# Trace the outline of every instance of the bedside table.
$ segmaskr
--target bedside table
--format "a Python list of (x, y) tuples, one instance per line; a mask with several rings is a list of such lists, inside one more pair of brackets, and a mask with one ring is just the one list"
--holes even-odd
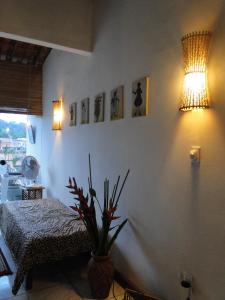
[(29, 186), (31, 187), (24, 187), (20, 188), (22, 189), (22, 200), (33, 200), (42, 199), (43, 190), (46, 189), (42, 186), (33, 186), (35, 187)]

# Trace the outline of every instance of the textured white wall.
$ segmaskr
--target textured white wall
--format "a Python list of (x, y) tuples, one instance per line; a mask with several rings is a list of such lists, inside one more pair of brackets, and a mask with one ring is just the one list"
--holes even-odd
[[(113, 1), (97, 1), (96, 13), (95, 44), (93, 55), (87, 58), (55, 51), (51, 53), (44, 67), (44, 107), (42, 149), (42, 177), (48, 193), (69, 204), (71, 198), (65, 187), (69, 174), (76, 176), (80, 184), (87, 186), (88, 160), (88, 152), (92, 154), (94, 183), (99, 194), (102, 195), (104, 177), (109, 176), (111, 182), (115, 180), (118, 173), (124, 174), (129, 167), (131, 172), (120, 203), (119, 215), (129, 217), (129, 223), (118, 238), (114, 254), (116, 265), (124, 275), (146, 290), (151, 290), (156, 294), (168, 300), (180, 299), (179, 276), (180, 271), (185, 270), (193, 274), (194, 280), (194, 300), (225, 300), (225, 261), (224, 257), (225, 245), (224, 229), (225, 225), (225, 118), (224, 85), (225, 29), (223, 1), (199, 0), (183, 1), (115, 0)], [(179, 113), (178, 109), (182, 80), (182, 57), (180, 39), (182, 35), (194, 30), (209, 29), (214, 31), (210, 60), (211, 95), (214, 102), (213, 109), (197, 113)], [(144, 118), (131, 119), (131, 84), (134, 79), (150, 74), (150, 115)], [(79, 101), (88, 95), (91, 99), (91, 121), (89, 125), (68, 126), (68, 105), (74, 101)], [(125, 84), (125, 118), (119, 121), (109, 122), (109, 91), (119, 84)], [(51, 131), (51, 101), (62, 96), (64, 100), (64, 123), (62, 132)], [(102, 91), (106, 91), (106, 122), (97, 124), (93, 124), (93, 96)], [(189, 157), (189, 150), (192, 145), (200, 145), (202, 149), (202, 160), (199, 168), (192, 168)]]
[(92, 0), (66, 0), (62, 1), (56, 0), (38, 0), (34, 1), (26, 0), (1, 0), (0, 21), (0, 36), (1, 32), (18, 35), (23, 37), (46, 42), (81, 50), (92, 51), (92, 23), (93, 9)]

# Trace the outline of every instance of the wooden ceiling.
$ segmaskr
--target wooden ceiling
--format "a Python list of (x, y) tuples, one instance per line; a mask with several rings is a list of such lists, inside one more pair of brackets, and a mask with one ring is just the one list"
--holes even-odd
[(32, 44), (18, 41), (10, 39), (0, 37), (0, 61), (4, 61), (13, 63), (17, 64), (28, 65), (35, 67), (41, 67), (44, 63), (51, 50), (51, 48), (46, 47)]

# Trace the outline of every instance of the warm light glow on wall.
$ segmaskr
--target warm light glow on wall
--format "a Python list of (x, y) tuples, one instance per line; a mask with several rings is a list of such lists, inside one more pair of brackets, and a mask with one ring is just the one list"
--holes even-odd
[(184, 59), (184, 66), (185, 74), (184, 78), (180, 109), (181, 111), (194, 110), (209, 108), (209, 97), (207, 81), (207, 65), (209, 45), (211, 35), (207, 30), (202, 32), (194, 32), (183, 37), (182, 39), (182, 43)]
[(62, 122), (62, 101), (60, 100), (54, 100), (56, 101), (52, 101), (53, 107), (53, 120), (52, 129), (55, 130), (61, 130)]

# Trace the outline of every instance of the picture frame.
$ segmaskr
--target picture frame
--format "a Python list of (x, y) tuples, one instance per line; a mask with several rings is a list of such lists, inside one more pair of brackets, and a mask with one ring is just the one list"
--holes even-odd
[(148, 115), (149, 111), (149, 78), (150, 77), (146, 76), (134, 81), (132, 84), (132, 117), (139, 117)]
[(89, 122), (89, 98), (84, 98), (86, 99), (81, 100), (81, 124), (88, 124)]
[(69, 112), (70, 116), (69, 126), (76, 126), (77, 122), (77, 104), (76, 102), (72, 102), (74, 103), (70, 104), (69, 108)]
[(104, 114), (105, 98), (105, 93), (101, 93), (97, 95), (96, 96), (94, 100), (94, 121), (95, 123), (100, 122), (104, 122)]
[(122, 119), (124, 116), (124, 87), (125, 86), (121, 85), (117, 87), (113, 89), (112, 88), (110, 95), (111, 95), (110, 102), (110, 117), (111, 121), (116, 120)]

